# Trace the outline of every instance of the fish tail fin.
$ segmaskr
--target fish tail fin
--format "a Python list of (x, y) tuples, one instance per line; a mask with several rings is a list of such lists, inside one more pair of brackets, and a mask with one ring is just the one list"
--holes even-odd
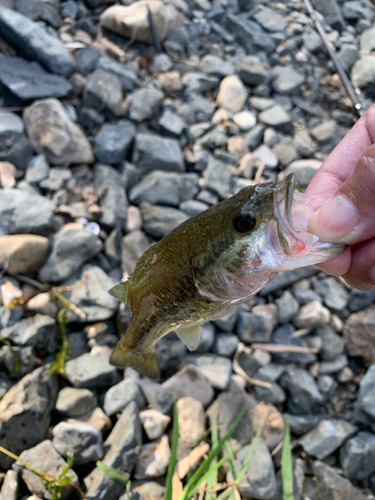
[(147, 350), (128, 349), (124, 343), (121, 340), (116, 346), (111, 356), (110, 361), (113, 365), (120, 367), (132, 367), (148, 378), (156, 380), (160, 378), (160, 372), (156, 355), (152, 347)]

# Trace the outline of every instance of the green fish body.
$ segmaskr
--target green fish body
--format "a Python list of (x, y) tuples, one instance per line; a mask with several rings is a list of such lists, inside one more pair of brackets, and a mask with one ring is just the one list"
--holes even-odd
[(307, 199), (295, 184), (294, 175), (290, 174), (285, 181), (278, 183), (267, 183), (245, 188), (230, 198), (182, 223), (168, 235), (145, 252), (138, 262), (134, 271), (127, 281), (114, 287), (110, 293), (128, 305), (133, 313), (125, 336), (118, 342), (110, 361), (117, 366), (131, 366), (150, 378), (159, 378), (159, 370), (154, 347), (155, 342), (173, 329), (190, 350), (196, 349), (200, 339), (200, 323), (222, 317), (239, 307), (242, 302), (265, 286), (279, 271), (321, 262), (341, 253), (345, 247), (341, 245), (321, 242), (307, 231), (307, 221), (313, 210)]

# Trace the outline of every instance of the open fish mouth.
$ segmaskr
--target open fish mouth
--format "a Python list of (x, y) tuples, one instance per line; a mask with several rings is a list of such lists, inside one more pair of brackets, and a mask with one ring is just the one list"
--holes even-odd
[[(302, 191), (296, 182), (294, 173), (290, 173), (284, 180), (274, 184), (273, 198), (274, 212), (274, 219), (277, 225), (277, 234), (280, 246), (284, 255), (283, 264), (287, 265), (290, 260), (290, 265), (296, 267), (303, 265), (315, 264), (332, 258), (338, 255), (344, 251), (346, 246), (342, 244), (325, 242), (320, 241), (318, 237), (308, 232), (308, 222), (311, 216), (315, 211), (311, 204), (309, 199)], [(296, 266), (296, 257), (300, 263)]]

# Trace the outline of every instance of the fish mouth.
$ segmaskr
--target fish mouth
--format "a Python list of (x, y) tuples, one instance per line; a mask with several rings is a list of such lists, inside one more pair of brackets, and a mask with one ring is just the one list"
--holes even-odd
[(342, 253), (345, 249), (346, 245), (335, 243), (323, 242), (315, 235), (308, 232), (308, 222), (311, 216), (315, 211), (311, 204), (309, 199), (303, 192), (296, 182), (294, 173), (290, 173), (283, 181), (278, 182), (273, 185), (273, 198), (274, 218), (277, 228), (277, 234), (280, 246), (284, 255), (283, 264), (287, 264), (288, 258), (293, 266), (296, 267), (296, 257), (301, 266), (318, 263), (332, 258)]

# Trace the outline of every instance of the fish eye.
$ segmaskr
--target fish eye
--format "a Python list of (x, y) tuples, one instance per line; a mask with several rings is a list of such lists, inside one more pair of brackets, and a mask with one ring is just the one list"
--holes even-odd
[(253, 212), (249, 212), (243, 215), (242, 214), (234, 218), (233, 223), (233, 227), (235, 231), (241, 234), (244, 234), (249, 232), (253, 230), (256, 225), (256, 216)]

